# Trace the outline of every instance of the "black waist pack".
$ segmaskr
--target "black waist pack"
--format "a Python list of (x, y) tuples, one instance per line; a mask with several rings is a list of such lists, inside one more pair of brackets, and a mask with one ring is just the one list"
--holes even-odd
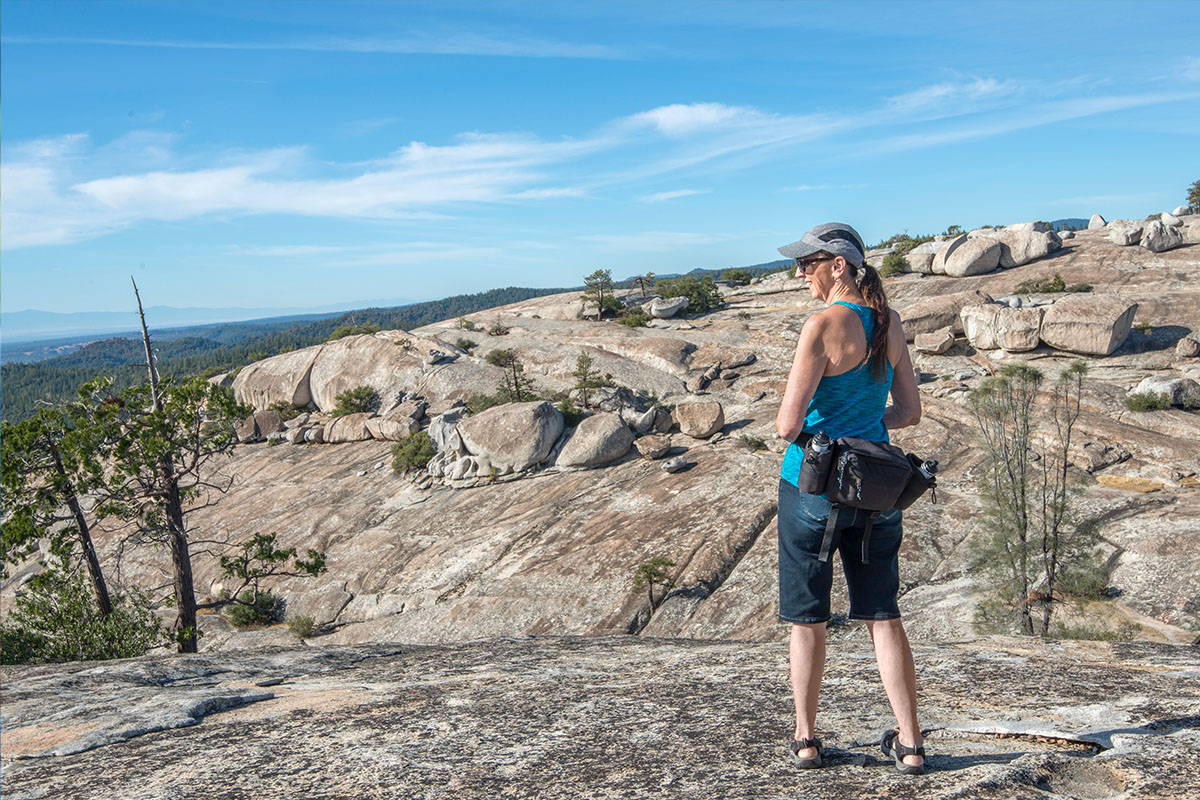
[(845, 437), (836, 440), (829, 452), (817, 453), (812, 450), (811, 439), (804, 443), (805, 456), (798, 482), (802, 491), (825, 494), (832, 504), (819, 560), (827, 560), (833, 541), (839, 510), (845, 507), (867, 510), (871, 513), (865, 526), (862, 551), (862, 562), (867, 564), (870, 532), (873, 521), (882, 512), (893, 508), (904, 510), (929, 489), (937, 487), (935, 476), (925, 469), (920, 458), (888, 443)]

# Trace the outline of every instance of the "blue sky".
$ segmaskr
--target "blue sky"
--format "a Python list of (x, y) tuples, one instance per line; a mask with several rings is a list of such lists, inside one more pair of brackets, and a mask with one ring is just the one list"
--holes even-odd
[(619, 277), (764, 262), (813, 224), (834, 219), (855, 224), (870, 243), (895, 233), (1075, 216), (1139, 217), (1179, 205), (1200, 173), (1200, 2), (925, 3), (875, 2), (402, 3), (398, 2), (73, 2), (6, 0), (0, 8), (3, 120), (0, 142), (2, 310), (116, 311), (130, 308), (129, 274), (136, 275), (148, 305), (294, 308), (390, 298), (430, 299), (507, 285), (568, 287), (599, 266)]

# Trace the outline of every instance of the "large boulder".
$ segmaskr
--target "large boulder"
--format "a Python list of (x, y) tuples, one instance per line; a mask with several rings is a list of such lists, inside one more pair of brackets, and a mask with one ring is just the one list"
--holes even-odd
[(1031, 261), (1044, 257), (1050, 253), (1062, 248), (1060, 236), (1051, 231), (1040, 231), (1010, 228), (984, 234), (985, 238), (992, 239), (1000, 244), (999, 266), (1009, 268), (1023, 265)]
[(1000, 348), (1008, 352), (1024, 352), (1034, 350), (1040, 342), (1040, 332), (1044, 309), (1036, 306), (1021, 308), (1002, 307), (995, 319), (995, 339)]
[(1200, 220), (1190, 220), (1182, 230), (1182, 235), (1184, 243), (1189, 244), (1200, 244)]
[(372, 412), (361, 412), (336, 417), (325, 426), (324, 439), (325, 443), (343, 443), (370, 440), (372, 436), (367, 426), (368, 421), (374, 416)]
[(904, 255), (910, 272), (923, 274), (933, 274), (932, 264), (937, 254), (944, 246), (944, 242), (934, 240), (918, 245)]
[(561, 434), (564, 426), (562, 414), (548, 402), (510, 403), (487, 409), (458, 423), (457, 431), (470, 454), (486, 456), (491, 464), (505, 471), (523, 471), (545, 460)]
[(1140, 242), (1141, 246), (1154, 252), (1162, 252), (1183, 245), (1183, 238), (1181, 232), (1176, 228), (1165, 225), (1162, 221), (1155, 220), (1145, 226)]
[(300, 408), (307, 406), (312, 399), (310, 388), (310, 376), (312, 368), (324, 346), (318, 345), (264, 359), (245, 366), (238, 373), (232, 383), (234, 395), (238, 402), (250, 405), (258, 409), (264, 409), (279, 401)]
[(996, 321), (1001, 310), (1008, 307), (995, 303), (983, 303), (964, 307), (960, 313), (963, 332), (972, 346), (978, 350), (993, 350), (999, 347), (996, 335)]
[(914, 338), (914, 347), (917, 351), (928, 354), (939, 355), (946, 353), (954, 346), (954, 336), (948, 327), (935, 332), (918, 334)]
[(366, 428), (373, 439), (388, 441), (400, 441), (420, 428), (420, 423), (406, 415), (390, 413), (381, 417), (373, 417), (367, 420)]
[(982, 237), (965, 237), (950, 244), (938, 257), (943, 260), (942, 268), (945, 274), (952, 277), (963, 277), (982, 274), (993, 271), (1000, 264), (1001, 252), (1001, 243), (992, 238), (983, 235)]
[(314, 404), (322, 411), (331, 412), (336, 406), (337, 394), (361, 386), (369, 386), (379, 394), (381, 401), (380, 413), (387, 412), (412, 390), (421, 384), (425, 367), (423, 360), (426, 352), (414, 346), (408, 348), (401, 346), (394, 332), (348, 336), (324, 345), (312, 365), (309, 381)]
[(235, 429), (235, 434), (240, 442), (246, 443), (259, 441), (274, 433), (282, 432), (286, 430), (285, 426), (278, 412), (270, 409), (256, 412), (241, 422)]
[(1120, 297), (1112, 295), (1075, 294), (1062, 298), (1050, 306), (1043, 317), (1040, 336), (1042, 341), (1055, 349), (1084, 354), (1104, 356), (1113, 353), (1128, 337), (1138, 305)]
[(679, 403), (674, 410), (674, 418), (683, 433), (698, 439), (707, 439), (720, 430), (724, 425), (724, 416), (723, 409), (720, 403), (715, 401), (694, 401)]
[(1173, 406), (1185, 408), (1200, 408), (1200, 385), (1194, 380), (1186, 377), (1166, 375), (1155, 375), (1144, 378), (1131, 393), (1159, 393), (1167, 395), (1170, 399)]
[(690, 303), (688, 297), (678, 297), (666, 298), (656, 297), (649, 303), (648, 312), (652, 317), (662, 319), (669, 318), (686, 309)]
[(648, 435), (639, 438), (635, 441), (634, 445), (640, 455), (647, 460), (653, 460), (661, 458), (665, 456), (671, 448), (671, 444), (670, 439), (664, 436), (656, 435)]
[(1119, 246), (1129, 246), (1138, 244), (1142, 236), (1143, 226), (1141, 222), (1130, 220), (1115, 220), (1106, 226), (1109, 233), (1110, 242)]
[(953, 250), (968, 240), (967, 234), (962, 234), (940, 243), (940, 246), (935, 255), (931, 263), (931, 273), (943, 275), (946, 274), (945, 262), (947, 258)]
[(1012, 231), (1039, 232), (1038, 233), (1050, 232), (1052, 229), (1048, 223), (1043, 221), (1032, 221), (1030, 222), (1025, 222), (1009, 225), (1003, 230)]
[(1190, 215), (1194, 213), (1193, 209), (1187, 205), (1182, 205), (1175, 208), (1171, 213), (1175, 216), (1181, 216)]
[(595, 467), (604, 465), (623, 457), (629, 450), (634, 440), (634, 434), (616, 413), (597, 413), (583, 419), (560, 451), (556, 464), (561, 467)]
[(1089, 221), (1087, 228), (1089, 230), (1093, 230), (1103, 228), (1107, 225), (1105, 218), (1099, 214), (1093, 214)]
[(991, 295), (977, 290), (973, 290), (931, 297), (898, 309), (907, 341), (911, 342), (917, 334), (934, 332), (949, 327), (952, 333), (963, 333), (960, 312), (965, 306), (992, 302)]
[(1168, 212), (1163, 212), (1160, 217), (1160, 220), (1164, 225), (1172, 227), (1181, 227), (1184, 223), (1175, 215)]

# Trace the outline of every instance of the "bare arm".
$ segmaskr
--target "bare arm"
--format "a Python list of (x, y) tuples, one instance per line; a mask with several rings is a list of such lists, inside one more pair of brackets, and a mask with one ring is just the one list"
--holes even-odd
[(890, 391), (891, 403), (884, 412), (883, 421), (888, 430), (892, 430), (918, 424), (921, 417), (921, 402), (913, 367), (899, 316), (896, 312), (892, 311), (892, 317), (889, 329), (889, 360), (893, 366), (894, 373)]
[(784, 397), (776, 421), (777, 431), (780, 437), (792, 443), (802, 431), (804, 415), (828, 364), (823, 334), (828, 321), (821, 314), (817, 314), (808, 319), (803, 326), (788, 379)]

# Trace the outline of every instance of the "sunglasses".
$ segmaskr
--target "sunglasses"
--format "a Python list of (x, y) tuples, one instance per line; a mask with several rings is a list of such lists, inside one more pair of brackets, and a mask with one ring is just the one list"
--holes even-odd
[(826, 261), (833, 260), (837, 256), (828, 256), (806, 259), (807, 260), (796, 259), (795, 262), (798, 274), (803, 275), (807, 274), (816, 264)]

